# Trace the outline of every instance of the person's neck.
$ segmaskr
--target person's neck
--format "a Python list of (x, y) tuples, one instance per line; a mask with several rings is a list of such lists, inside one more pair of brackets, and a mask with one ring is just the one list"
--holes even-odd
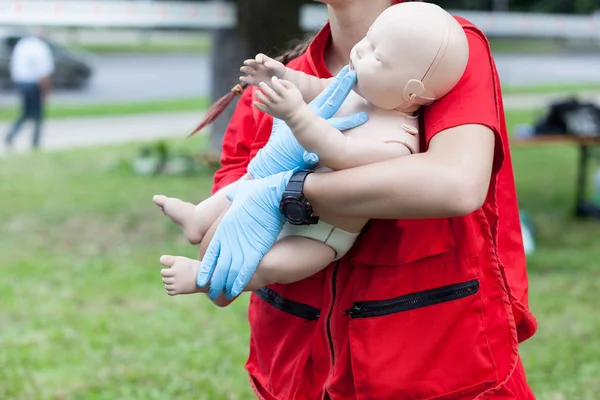
[(334, 75), (342, 69), (348, 62), (351, 50), (358, 42), (364, 38), (369, 28), (382, 11), (391, 5), (391, 0), (347, 0), (335, 5), (328, 5), (328, 15), (331, 31), (332, 39), (325, 53), (325, 62), (330, 72)]

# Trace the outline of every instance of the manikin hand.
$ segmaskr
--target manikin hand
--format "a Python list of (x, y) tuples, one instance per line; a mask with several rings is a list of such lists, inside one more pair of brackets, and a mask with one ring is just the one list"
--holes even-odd
[(239, 182), (227, 196), (232, 203), (221, 220), (203, 258), (197, 276), (196, 284), (200, 288), (204, 288), (210, 281), (209, 296), (213, 300), (220, 296), (223, 290), (229, 299), (238, 296), (248, 284), (262, 258), (271, 248), (282, 230), (285, 219), (279, 209), (280, 200), (293, 172), (289, 171), (263, 178)]
[(298, 88), (291, 81), (281, 80), (274, 76), (269, 87), (264, 81), (259, 84), (260, 89), (255, 92), (259, 101), (252, 103), (260, 110), (271, 115), (276, 118), (287, 120), (293, 116), (293, 115), (304, 103), (302, 95)]
[(259, 86), (260, 83), (270, 83), (273, 76), (284, 80), (286, 68), (282, 63), (271, 58), (263, 54), (259, 54), (253, 59), (244, 60), (244, 66), (239, 70), (247, 76), (239, 77), (240, 81), (254, 86)]
[[(318, 163), (318, 157), (313, 153), (307, 153), (299, 143), (287, 125), (279, 119), (274, 119), (271, 135), (267, 143), (249, 163), (248, 172), (254, 179), (262, 178), (282, 172), (297, 169), (311, 169)], [(368, 121), (368, 114), (363, 112), (344, 117), (331, 118), (337, 112), (356, 83), (356, 73), (346, 66), (336, 76), (330, 85), (308, 105), (320, 117), (325, 119), (335, 128), (342, 131), (357, 127)]]

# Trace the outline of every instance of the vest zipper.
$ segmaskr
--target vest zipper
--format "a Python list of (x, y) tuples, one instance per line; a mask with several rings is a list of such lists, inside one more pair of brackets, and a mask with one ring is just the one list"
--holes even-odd
[(293, 301), (285, 298), (273, 290), (267, 287), (264, 287), (253, 292), (263, 300), (276, 308), (282, 311), (306, 320), (318, 320), (320, 316), (320, 310), (309, 305)]
[(340, 263), (339, 259), (334, 267), (332, 275), (332, 297), (331, 308), (330, 308), (326, 323), (326, 327), (331, 354), (332, 360), (332, 366), (335, 362), (335, 356), (333, 340), (331, 330), (331, 320), (336, 297), (336, 285), (337, 271)]
[(349, 315), (353, 318), (358, 318), (377, 317), (424, 307), (459, 299), (478, 293), (479, 285), (478, 279), (462, 283), (455, 284), (406, 295), (391, 299), (376, 301), (367, 301), (355, 302), (351, 308), (344, 311), (344, 315)]

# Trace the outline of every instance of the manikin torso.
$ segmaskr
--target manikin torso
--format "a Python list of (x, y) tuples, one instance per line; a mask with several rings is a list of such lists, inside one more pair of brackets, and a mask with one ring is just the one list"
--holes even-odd
[[(348, 96), (346, 100), (335, 116), (345, 116), (364, 111), (368, 113), (369, 119), (365, 124), (349, 130), (344, 131), (344, 134), (351, 137), (363, 137), (378, 140), (384, 142), (397, 142), (406, 143), (406, 155), (411, 154), (410, 147), (415, 153), (419, 151), (419, 133), (418, 114), (410, 115), (401, 111), (391, 110), (386, 110), (376, 107), (369, 103), (359, 95), (353, 91)], [(350, 232), (354, 232), (359, 231), (365, 225), (365, 219), (342, 217), (332, 215), (322, 216), (323, 220), (343, 230)], [(322, 173), (332, 171), (325, 166), (317, 165), (315, 172)]]
[[(462, 27), (450, 14), (434, 4), (410, 2), (392, 6), (382, 13), (372, 25), (367, 34), (351, 51), (350, 67), (357, 71), (357, 84), (335, 116), (344, 116), (363, 111), (368, 113), (369, 119), (364, 125), (343, 132), (347, 136), (364, 137), (380, 141), (405, 143), (407, 155), (419, 152), (419, 135), (418, 112), (420, 108), (447, 94), (456, 84), (463, 74), (468, 58), (468, 43)], [(364, 219), (341, 218), (327, 215), (323, 220), (351, 233), (359, 230), (365, 223)], [(315, 172), (328, 172), (327, 168), (318, 165)]]

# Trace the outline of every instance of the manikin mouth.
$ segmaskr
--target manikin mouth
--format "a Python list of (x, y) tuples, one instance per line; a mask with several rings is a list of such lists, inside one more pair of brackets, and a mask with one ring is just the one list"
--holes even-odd
[(354, 66), (351, 59), (350, 58), (349, 65), (349, 70), (352, 71), (354, 70)]

